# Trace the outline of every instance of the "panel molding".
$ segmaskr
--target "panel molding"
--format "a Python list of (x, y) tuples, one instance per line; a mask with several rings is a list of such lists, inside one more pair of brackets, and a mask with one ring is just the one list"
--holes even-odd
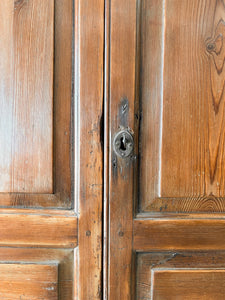
[(0, 263), (0, 297), (3, 299), (33, 299), (31, 300), (40, 299), (51, 299), (58, 300), (58, 265), (49, 263), (50, 264), (37, 264), (25, 263), (27, 264), (19, 263), (20, 264), (12, 263)]
[(154, 250), (172, 250), (170, 249), (183, 250), (185, 249), (192, 250), (206, 249), (210, 250), (225, 249), (225, 242), (224, 238), (225, 232), (225, 218), (205, 219), (207, 218), (191, 219), (170, 218), (164, 219), (160, 218), (156, 219), (152, 218), (153, 219), (134, 219), (133, 228), (133, 246), (136, 251), (144, 252)]
[[(199, 2), (181, 2), (162, 0), (145, 0), (140, 2), (139, 20), (137, 24), (137, 30), (139, 37), (136, 45), (140, 52), (139, 83), (139, 111), (141, 117), (139, 132), (140, 139), (139, 144), (139, 181), (133, 184), (139, 185), (139, 197), (138, 202), (140, 211), (178, 213), (215, 213), (225, 212), (224, 183), (224, 157), (223, 146), (225, 134), (224, 127), (224, 68), (223, 64), (224, 48), (223, 42), (225, 9), (223, 1)], [(192, 51), (188, 51), (189, 47)]]
[[(15, 207), (22, 208), (26, 207), (51, 208), (64, 208), (70, 209), (74, 207), (72, 182), (74, 164), (73, 155), (73, 86), (72, 78), (73, 72), (73, 0), (67, 0), (63, 1), (57, 0), (51, 1), (51, 19), (53, 26), (50, 26), (52, 37), (44, 36), (42, 39), (49, 39), (52, 44), (52, 49), (48, 49), (47, 52), (54, 49), (54, 56), (52, 52), (50, 66), (47, 64), (50, 75), (48, 79), (52, 99), (49, 105), (51, 110), (51, 119), (47, 121), (50, 127), (51, 141), (48, 141), (51, 157), (47, 156), (47, 158), (43, 155), (47, 160), (46, 167), (50, 165), (48, 172), (50, 179), (51, 186), (46, 190), (35, 191), (5, 192), (0, 192), (0, 207)], [(17, 17), (24, 11), (29, 8), (35, 10), (35, 6), (32, 2), (19, 4), (16, 2), (15, 13)], [(29, 47), (29, 43), (22, 46), (20, 41), (18, 52), (26, 53), (30, 51)], [(38, 114), (37, 119), (44, 133), (45, 120), (42, 116)], [(35, 53), (31, 53), (29, 61), (32, 66), (39, 66), (35, 59)], [(17, 168), (14, 172), (20, 174), (27, 171), (25, 162), (22, 166)], [(23, 62), (23, 58), (30, 55), (21, 55), (18, 60), (21, 65)], [(19, 86), (18, 91), (22, 90), (22, 95), (30, 92)], [(27, 149), (22, 145), (20, 149), (28, 156)], [(32, 112), (26, 112), (26, 117), (30, 120), (32, 116)], [(34, 78), (32, 84), (35, 86), (39, 80), (38, 75), (35, 82)], [(23, 26), (23, 22), (21, 22), (25, 38), (27, 33)], [(40, 138), (37, 143), (41, 145), (44, 140)], [(25, 77), (24, 84), (30, 83)], [(43, 92), (40, 86), (37, 93)], [(38, 59), (43, 59), (41, 55), (37, 55)], [(40, 43), (40, 38), (37, 37), (37, 43)], [(50, 23), (50, 15), (46, 20)], [(40, 34), (45, 34), (45, 28)], [(26, 143), (26, 137), (23, 137), (24, 143)], [(33, 32), (33, 38), (37, 36)], [(18, 40), (22, 36), (18, 34)], [(31, 138), (35, 141), (35, 135)], [(46, 115), (49, 111), (45, 109)], [(18, 118), (21, 117), (18, 111)], [(7, 140), (10, 133), (7, 133)], [(44, 172), (44, 165), (41, 171)], [(36, 29), (31, 27), (31, 31)], [(33, 92), (31, 84), (30, 90)], [(23, 103), (25, 108), (27, 103)], [(30, 38), (32, 44), (32, 35)], [(30, 67), (33, 73), (35, 71)], [(41, 17), (40, 13), (37, 18)], [(18, 105), (23, 106), (20, 102)], [(41, 6), (43, 9), (43, 2)], [(14, 11), (12, 6), (12, 13)]]
[(191, 213), (195, 214), (200, 213), (225, 213), (225, 197), (216, 197), (213, 195), (204, 195), (206, 196), (192, 197), (176, 197), (178, 198), (157, 197), (150, 201), (152, 202), (146, 206), (141, 208), (140, 211), (152, 213), (157, 213), (161, 212), (170, 213)]
[(69, 300), (73, 299), (73, 291), (77, 278), (74, 272), (74, 263), (77, 258), (77, 253), (72, 249), (51, 249), (29, 248), (17, 248), (9, 247), (11, 248), (3, 247), (5, 248), (0, 247), (0, 264), (6, 264), (10, 266), (8, 267), (18, 264), (24, 266), (24, 267), (32, 265), (37, 268), (40, 266), (56, 266), (58, 274), (57, 278), (58, 286), (58, 298), (64, 300)]
[(33, 247), (65, 248), (75, 248), (77, 245), (78, 229), (77, 218), (75, 214), (69, 213), (66, 211), (60, 211), (60, 213), (41, 210), (32, 211), (30, 214), (28, 210), (17, 211), (15, 210), (6, 209), (4, 210), (0, 210), (0, 246)]
[[(137, 269), (136, 295), (137, 299), (141, 299), (152, 300), (154, 293), (154, 283), (153, 276), (159, 272), (177, 272), (181, 271), (186, 272), (196, 272), (195, 274), (199, 273), (201, 279), (202, 278), (200, 274), (202, 272), (214, 273), (225, 272), (224, 264), (225, 262), (225, 253), (222, 251), (208, 251), (194, 252), (190, 251), (178, 252), (173, 251), (171, 252), (154, 252), (150, 251), (149, 253), (138, 253), (136, 261)], [(184, 289), (186, 288), (191, 292), (193, 291), (181, 281), (179, 286), (177, 281), (174, 281), (175, 285), (177, 284), (178, 288)], [(209, 290), (212, 292), (219, 292), (219, 296), (224, 295), (223, 286), (221, 290), (217, 289), (216, 291), (213, 287)], [(218, 286), (221, 287), (221, 281)], [(223, 299), (219, 298), (215, 297), (215, 299)], [(199, 290), (196, 288), (195, 292)], [(203, 285), (205, 284), (203, 279)], [(168, 297), (170, 294), (168, 292)]]

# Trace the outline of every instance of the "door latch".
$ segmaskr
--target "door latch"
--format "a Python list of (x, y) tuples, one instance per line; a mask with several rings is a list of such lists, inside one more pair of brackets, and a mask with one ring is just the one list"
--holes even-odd
[(134, 140), (132, 134), (127, 130), (121, 130), (115, 135), (113, 143), (113, 147), (116, 154), (120, 157), (124, 158), (130, 156), (133, 151), (134, 147)]

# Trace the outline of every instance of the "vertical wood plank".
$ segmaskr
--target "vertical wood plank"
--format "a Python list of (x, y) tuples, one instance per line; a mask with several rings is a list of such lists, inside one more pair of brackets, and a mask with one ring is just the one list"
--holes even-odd
[(78, 290), (78, 299), (102, 299), (102, 222), (103, 168), (102, 134), (103, 110), (103, 57), (104, 35), (104, 0), (99, 0), (89, 1), (87, 0), (75, 1), (75, 54), (76, 52), (75, 65), (76, 70), (75, 77), (77, 115), (79, 116), (76, 122), (76, 147), (75, 151), (76, 159), (75, 161), (77, 173), (75, 174), (76, 190), (76, 196), (79, 200), (78, 204), (79, 226)]
[(13, 89), (11, 88), (12, 82), (11, 76), (13, 69), (13, 9), (14, 11), (13, 1), (1, 1), (0, 4), (0, 74), (1, 72), (0, 81), (0, 105), (1, 109), (0, 128), (0, 140), (1, 144), (0, 159), (0, 190), (6, 191), (11, 189), (11, 174), (12, 166), (11, 168), (12, 154), (12, 142), (11, 138), (13, 134), (13, 118), (12, 114), (13, 108)]
[(139, 150), (140, 155), (139, 190), (139, 198), (141, 202), (142, 209), (146, 207), (146, 202), (159, 196), (161, 188), (160, 185), (161, 168), (160, 164), (161, 140), (160, 131), (162, 130), (161, 117), (162, 112), (161, 108), (163, 81), (162, 75), (163, 71), (163, 62), (164, 24), (164, 15), (163, 0), (141, 0), (140, 15), (140, 45), (139, 43), (141, 57), (140, 62), (140, 86), (141, 90), (140, 97), (141, 123)]
[(71, 145), (73, 140), (73, 136), (71, 128), (73, 127), (72, 120), (73, 111), (72, 106), (72, 55), (73, 43), (72, 39), (73, 33), (73, 0), (55, 0), (55, 45), (54, 62), (55, 60), (54, 69), (54, 192), (60, 195), (61, 201), (65, 203), (70, 207), (73, 206), (71, 192), (71, 171), (73, 163), (72, 161), (71, 163), (72, 153)]
[(30, 192), (39, 193), (53, 193), (53, 187), (53, 79), (53, 36), (54, 14), (54, 0), (44, 2), (40, 0), (35, 0), (27, 1), (23, 1), (2, 1), (0, 7), (2, 18), (0, 25), (0, 52), (1, 60), (0, 67), (1, 71), (0, 88), (1, 119), (0, 124), (0, 141), (1, 145), (0, 164), (0, 192), (15, 192), (26, 193)]
[(108, 295), (108, 299), (132, 299), (132, 293), (132, 234), (133, 200), (133, 167), (134, 157), (122, 158), (117, 157), (113, 151), (112, 144), (114, 136), (118, 130), (125, 128), (134, 129), (135, 80), (136, 48), (136, 1), (132, 0), (126, 0), (124, 1), (112, 0), (110, 10), (110, 51), (109, 90), (110, 95), (109, 112), (110, 151), (109, 158), (109, 248), (108, 275), (109, 279)]

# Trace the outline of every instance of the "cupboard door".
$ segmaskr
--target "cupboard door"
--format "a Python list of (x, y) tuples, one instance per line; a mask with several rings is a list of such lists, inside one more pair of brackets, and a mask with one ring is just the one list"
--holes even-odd
[(5, 299), (101, 299), (102, 247), (101, 243), (102, 235), (102, 157), (101, 134), (103, 63), (104, 5), (103, 1), (93, 1), (53, 0), (5, 0), (0, 3), (0, 104), (1, 109), (0, 128), (0, 260), (0, 298)]
[[(225, 119), (224, 112), (225, 99), (224, 92), (224, 46), (225, 2), (221, 0), (207, 1), (150, 0), (136, 1), (130, 0), (120, 1), (107, 1), (106, 10), (107, 19), (106, 24), (107, 47), (106, 58), (107, 85), (106, 96), (108, 124), (105, 131), (109, 149), (107, 165), (109, 175), (106, 179), (107, 185), (105, 191), (107, 202), (105, 208), (106, 219), (105, 230), (107, 237), (105, 244), (105, 299), (204, 299), (223, 299), (225, 288), (223, 283), (224, 269), (223, 257), (225, 248), (224, 229), (225, 196), (224, 183), (224, 123)], [(115, 138), (120, 131), (130, 133), (134, 140), (134, 149), (131, 155), (125, 155), (130, 143), (125, 134), (116, 144)], [(118, 146), (123, 156), (118, 155)]]

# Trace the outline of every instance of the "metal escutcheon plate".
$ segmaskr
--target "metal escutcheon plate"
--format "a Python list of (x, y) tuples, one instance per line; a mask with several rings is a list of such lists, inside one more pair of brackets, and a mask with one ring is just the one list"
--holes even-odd
[(115, 135), (113, 143), (113, 147), (116, 154), (120, 157), (124, 158), (129, 156), (132, 154), (134, 147), (134, 140), (132, 134), (127, 130), (121, 130)]

